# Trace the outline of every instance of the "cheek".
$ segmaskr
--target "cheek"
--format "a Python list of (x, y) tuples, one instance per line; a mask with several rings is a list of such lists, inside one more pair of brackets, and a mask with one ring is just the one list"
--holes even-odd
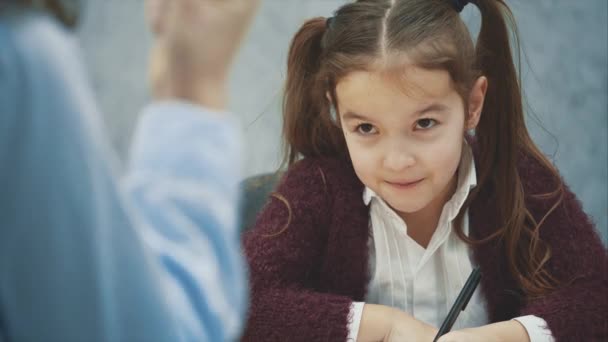
[(356, 173), (358, 177), (364, 184), (369, 185), (369, 182), (373, 179), (374, 175), (374, 170), (377, 170), (377, 154), (374, 153), (372, 148), (362, 146), (356, 142), (347, 138), (346, 140), (347, 142), (348, 151)]
[(430, 169), (436, 175), (440, 174), (444, 176), (456, 170), (460, 160), (464, 138), (463, 125), (453, 123), (444, 128), (436, 137), (425, 146), (425, 151), (418, 154), (418, 158), (423, 161), (424, 166)]
[(439, 182), (444, 182), (449, 181), (456, 171), (460, 162), (462, 150), (462, 137), (461, 139), (446, 141), (436, 144), (430, 153), (425, 154), (426, 165), (430, 167), (435, 176)]

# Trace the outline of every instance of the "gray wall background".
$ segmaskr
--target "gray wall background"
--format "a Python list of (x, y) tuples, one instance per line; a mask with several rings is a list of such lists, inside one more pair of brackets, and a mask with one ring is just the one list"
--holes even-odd
[[(545, 153), (551, 157), (572, 189), (580, 198), (585, 209), (595, 221), (605, 243), (608, 239), (608, 99), (608, 19), (608, 2), (604, 0), (511, 0), (507, 0), (516, 17), (525, 54), (522, 66), (530, 129), (533, 137)], [(287, 50), (290, 39), (306, 18), (317, 16), (329, 16), (345, 0), (263, 0), (263, 5), (247, 40), (236, 61), (231, 78), (231, 110), (242, 118), (248, 152), (245, 161), (244, 175), (273, 171), (280, 165), (280, 94), (284, 78)], [(147, 56), (151, 40), (145, 26), (142, 0), (95, 0), (88, 3), (79, 34), (92, 81), (103, 111), (110, 136), (120, 155), (125, 156), (138, 112), (148, 99), (146, 79)], [(475, 6), (468, 6), (462, 14), (473, 33), (477, 32), (479, 19)], [(201, 34), (201, 44), (205, 42), (205, 34)]]

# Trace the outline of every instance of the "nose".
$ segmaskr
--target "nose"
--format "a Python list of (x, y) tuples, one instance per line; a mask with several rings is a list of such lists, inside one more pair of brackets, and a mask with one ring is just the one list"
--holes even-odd
[(389, 148), (384, 157), (384, 166), (387, 170), (398, 172), (406, 169), (412, 166), (416, 163), (416, 159), (412, 153), (402, 144), (391, 144), (393, 145)]

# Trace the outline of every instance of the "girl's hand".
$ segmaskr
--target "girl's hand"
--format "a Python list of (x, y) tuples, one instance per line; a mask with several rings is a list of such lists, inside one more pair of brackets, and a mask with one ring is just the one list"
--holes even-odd
[(429, 342), (433, 340), (438, 330), (436, 328), (417, 320), (412, 316), (402, 311), (392, 307), (382, 305), (370, 304), (365, 304), (363, 309), (362, 316), (359, 328), (357, 341), (362, 342), (375, 342), (379, 341), (390, 342), (401, 342), (405, 341), (412, 342)]
[(446, 334), (442, 336), (438, 339), (438, 342), (490, 342), (497, 341), (493, 336), (487, 336), (475, 329), (462, 329), (464, 330), (453, 331)]
[(393, 323), (389, 332), (384, 339), (385, 342), (399, 342), (403, 341), (414, 342), (430, 342), (437, 335), (438, 329), (416, 319), (410, 315), (401, 311), (395, 310), (396, 312), (392, 323)]
[(155, 42), (151, 56), (150, 79), (153, 95), (157, 98), (180, 98), (222, 110), (225, 104), (225, 88), (231, 63), (260, 1), (256, 0), (147, 0), (146, 4), (148, 23), (155, 36)]
[(503, 341), (507, 342), (511, 341), (516, 342), (529, 342), (530, 340), (527, 332), (523, 325), (515, 320), (501, 322), (487, 325), (475, 328), (466, 329), (450, 332), (442, 336), (438, 340), (438, 342), (459, 342), (463, 341), (472, 342), (484, 342)]

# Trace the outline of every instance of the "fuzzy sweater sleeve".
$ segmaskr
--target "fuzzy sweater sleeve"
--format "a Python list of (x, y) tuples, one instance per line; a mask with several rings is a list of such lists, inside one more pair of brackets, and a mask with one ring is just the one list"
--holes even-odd
[(270, 197), (252, 229), (245, 235), (244, 244), (250, 268), (251, 294), (251, 303), (247, 327), (243, 337), (243, 341), (345, 341), (347, 337), (347, 318), (352, 300), (347, 297), (315, 291), (315, 280), (327, 242), (332, 201), (327, 182), (327, 170), (316, 159), (302, 160), (291, 167), (284, 177), (276, 192)]
[[(608, 322), (605, 317), (608, 310), (608, 256), (591, 220), (583, 211), (581, 204), (574, 194), (564, 184), (564, 197), (560, 205), (547, 217), (540, 230), (541, 237), (551, 248), (552, 256), (548, 263), (548, 269), (561, 283), (556, 291), (544, 297), (530, 301), (522, 309), (522, 315), (535, 315), (543, 318), (557, 341), (608, 341)], [(528, 174), (521, 175), (537, 184), (535, 193), (548, 192), (547, 184), (555, 184), (545, 172), (538, 172), (534, 169), (530, 169)], [(554, 202), (528, 196), (527, 205), (536, 213), (546, 213)], [(543, 215), (539, 215), (536, 220), (541, 220)]]

